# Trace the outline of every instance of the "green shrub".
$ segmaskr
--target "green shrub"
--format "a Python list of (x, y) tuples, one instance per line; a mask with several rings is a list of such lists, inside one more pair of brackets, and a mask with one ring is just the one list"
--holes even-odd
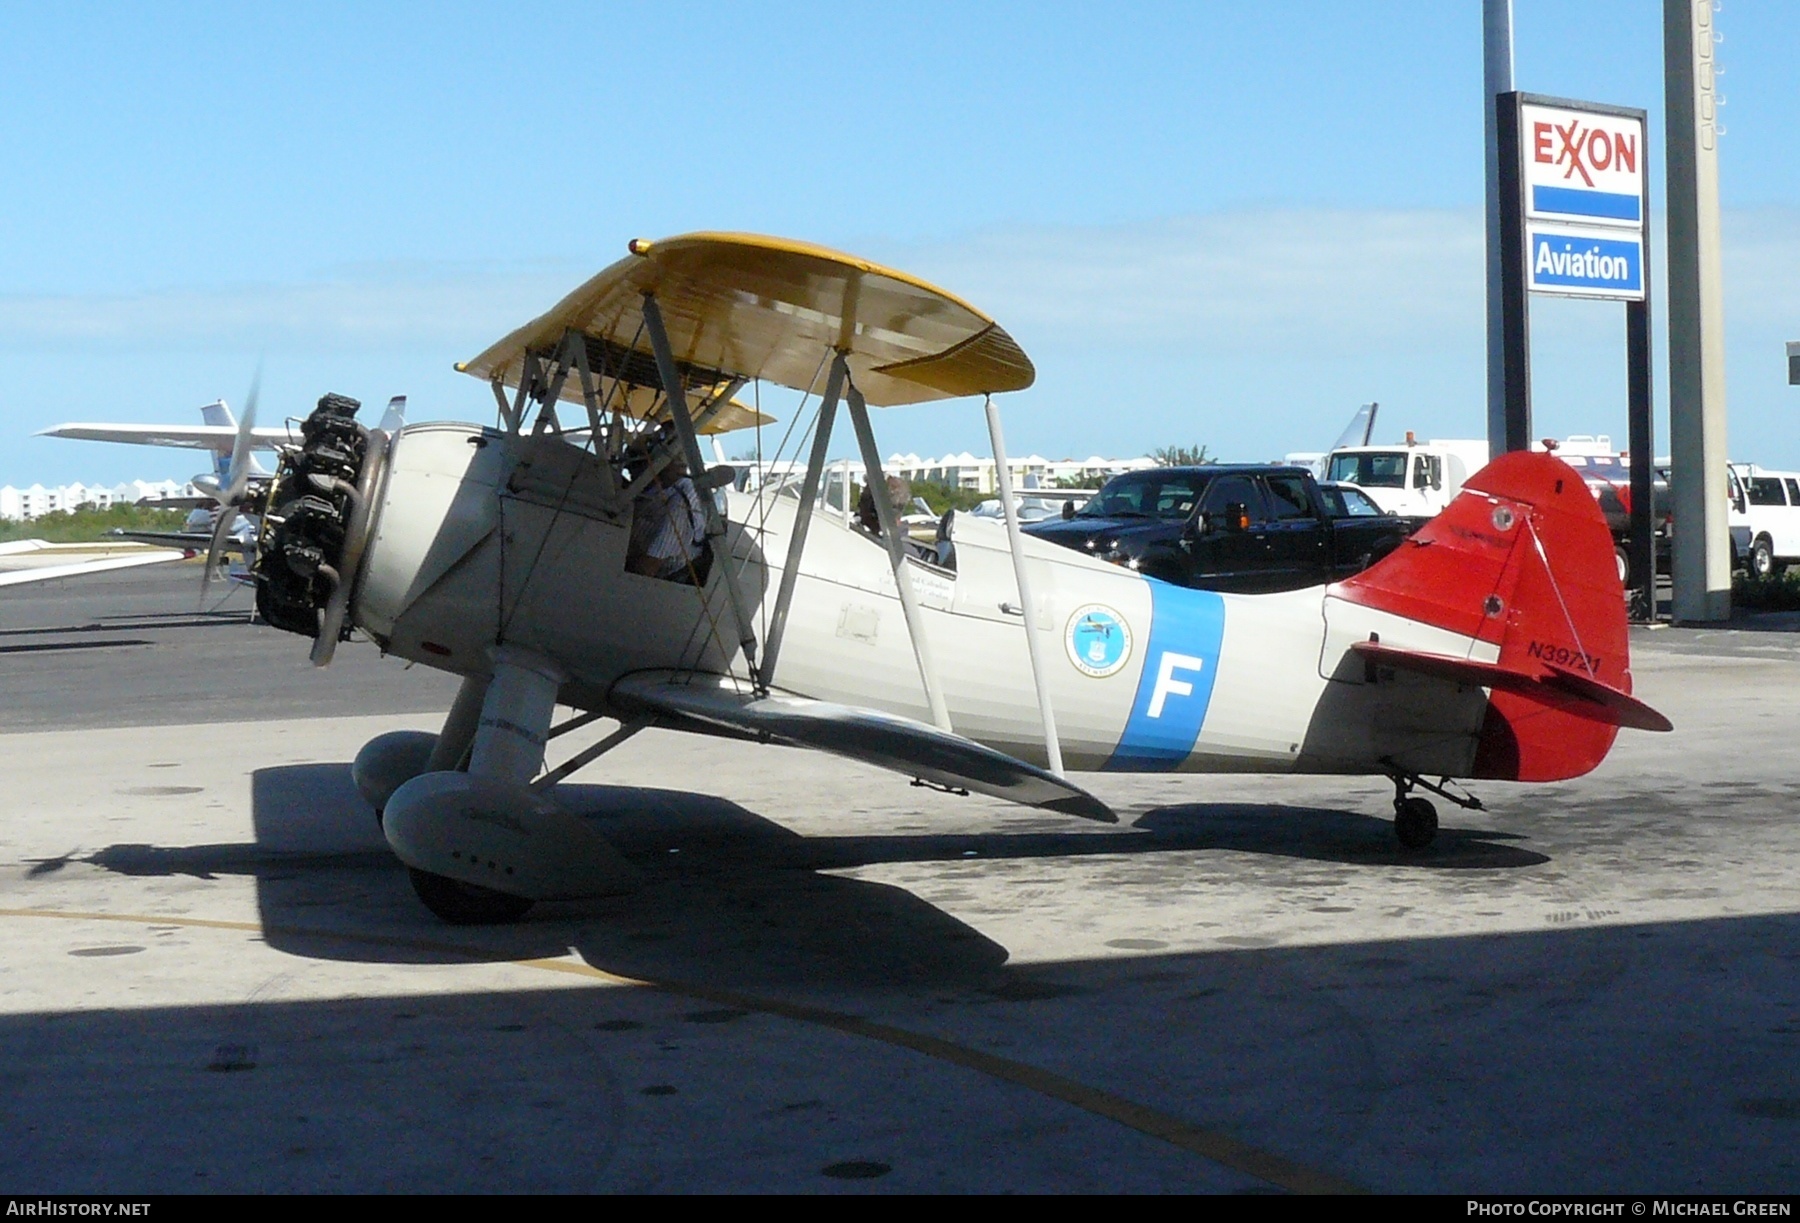
[[(924, 500), (933, 513), (941, 515), (945, 510), (953, 508), (962, 511), (970, 510), (984, 501), (992, 499), (998, 494), (976, 492), (953, 487), (945, 483), (928, 481), (915, 481), (910, 485), (913, 495)], [(1021, 491), (1015, 488), (1015, 495)]]
[(180, 530), (189, 513), (183, 509), (165, 509), (122, 504), (103, 510), (93, 507), (82, 507), (72, 511), (59, 511), (22, 521), (0, 520), (0, 542), (24, 539), (41, 539), (52, 543), (89, 542), (104, 539), (107, 532), (117, 528), (143, 530)]
[(1790, 569), (1780, 574), (1762, 578), (1744, 574), (1733, 575), (1732, 606), (1752, 610), (1779, 611), (1800, 610), (1800, 570)]

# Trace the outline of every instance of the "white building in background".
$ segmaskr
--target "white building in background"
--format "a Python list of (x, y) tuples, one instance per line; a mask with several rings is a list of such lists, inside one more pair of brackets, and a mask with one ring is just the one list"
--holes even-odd
[(17, 521), (34, 519), (48, 513), (73, 510), (84, 506), (103, 509), (116, 505), (202, 495), (190, 484), (165, 480), (157, 482), (133, 481), (110, 487), (77, 483), (49, 488), (37, 483), (24, 490), (8, 485), (0, 489), (0, 519)]
[[(1158, 466), (1154, 458), (1110, 459), (1095, 455), (1084, 459), (1048, 460), (1035, 455), (1008, 459), (1015, 490), (1025, 488), (1027, 475), (1035, 476), (1039, 488), (1056, 488), (1062, 480), (1075, 482), (1062, 487), (1097, 489), (1116, 474)], [(886, 473), (902, 476), (910, 483), (930, 482), (984, 495), (997, 493), (994, 459), (964, 453), (926, 459), (914, 454), (892, 454), (883, 461)], [(806, 468), (804, 459), (756, 461), (747, 459), (729, 461), (739, 474), (736, 485), (740, 491), (753, 491), (771, 480), (798, 479)], [(862, 464), (854, 459), (840, 458), (829, 463), (829, 470), (842, 473), (838, 478), (860, 484)]]
[[(1028, 476), (1035, 476), (1038, 487), (1053, 488), (1066, 481), (1074, 481), (1078, 487), (1097, 488), (1115, 475), (1158, 466), (1154, 458), (1108, 459), (1097, 455), (1082, 459), (1049, 460), (1037, 455), (1009, 457), (1008, 464), (1014, 489), (1026, 487)], [(897, 454), (889, 456), (883, 465), (888, 472), (901, 475), (911, 482), (931, 482), (983, 494), (997, 493), (995, 461), (990, 457), (979, 457), (966, 452), (924, 459), (914, 454)]]

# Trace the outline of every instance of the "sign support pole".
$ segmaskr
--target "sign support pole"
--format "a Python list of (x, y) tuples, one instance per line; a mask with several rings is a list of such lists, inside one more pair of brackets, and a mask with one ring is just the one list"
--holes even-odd
[(1673, 545), (1674, 615), (1679, 623), (1729, 620), (1731, 592), (1724, 355), (1712, 14), (1711, 0), (1664, 0), (1665, 104), (1667, 139), (1671, 486), (1676, 524)]
[(1509, 256), (1502, 234), (1503, 218), (1511, 204), (1501, 190), (1500, 167), (1502, 156), (1497, 126), (1501, 96), (1513, 90), (1512, 16), (1510, 0), (1483, 0), (1484, 96), (1486, 152), (1486, 249), (1488, 412), (1489, 458), (1495, 458), (1506, 450), (1505, 312), (1502, 268)]
[(1626, 303), (1626, 323), (1628, 362), (1628, 429), (1630, 505), (1629, 594), (1630, 619), (1637, 623), (1653, 623), (1656, 617), (1655, 526), (1653, 472), (1654, 435), (1649, 294), (1647, 261), (1644, 272), (1646, 299)]
[(1529, 301), (1526, 277), (1528, 249), (1525, 221), (1524, 173), (1519, 125), (1519, 93), (1514, 91), (1499, 95), (1494, 101), (1498, 150), (1500, 258), (1501, 405), (1500, 430), (1496, 433), (1490, 420), (1490, 455), (1529, 449), (1531, 442), (1531, 398), (1529, 336)]

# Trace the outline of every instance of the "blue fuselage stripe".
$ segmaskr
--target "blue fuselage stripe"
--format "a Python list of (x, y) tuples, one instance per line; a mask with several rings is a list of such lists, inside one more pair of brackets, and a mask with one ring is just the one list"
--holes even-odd
[(1222, 643), (1225, 615), (1223, 598), (1216, 592), (1192, 590), (1152, 579), (1147, 582), (1152, 595), (1152, 623), (1138, 688), (1124, 733), (1104, 769), (1108, 771), (1153, 771), (1174, 769), (1190, 754), (1203, 727), (1211, 697)]

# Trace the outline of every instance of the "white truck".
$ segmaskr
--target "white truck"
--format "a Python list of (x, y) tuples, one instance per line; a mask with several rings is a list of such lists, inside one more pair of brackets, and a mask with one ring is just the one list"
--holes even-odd
[(1759, 578), (1780, 574), (1790, 564), (1800, 563), (1800, 474), (1765, 470), (1756, 464), (1732, 464), (1730, 469), (1738, 484), (1734, 492), (1731, 526), (1742, 522), (1750, 537), (1745, 558), (1748, 571)]
[(1324, 459), (1322, 477), (1325, 482), (1354, 484), (1387, 513), (1425, 518), (1438, 514), (1460, 491), (1465, 481), (1487, 464), (1489, 456), (1486, 439), (1431, 439), (1420, 444), (1410, 431), (1399, 445), (1366, 445), (1334, 448)]

